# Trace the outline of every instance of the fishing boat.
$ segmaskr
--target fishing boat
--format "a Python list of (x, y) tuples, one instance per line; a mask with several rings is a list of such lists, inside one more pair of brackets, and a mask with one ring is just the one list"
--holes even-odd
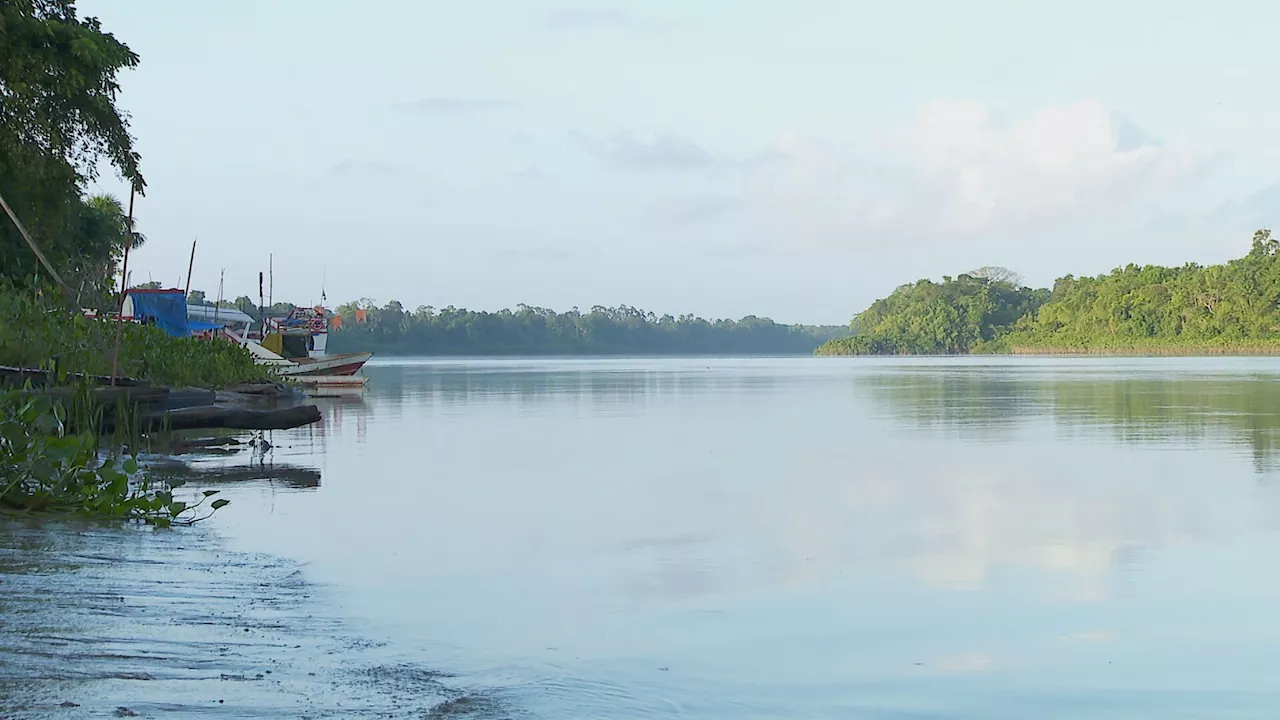
[[(355, 375), (372, 356), (369, 352), (326, 354), (328, 329), (328, 311), (322, 307), (296, 309), (283, 318), (268, 318), (261, 325), (263, 333), (254, 332), (258, 322), (252, 316), (234, 309), (203, 305), (187, 305), (187, 325), (193, 335), (230, 341), (247, 348), (258, 364), (271, 366), (277, 374), (311, 384), (323, 383), (328, 386), (348, 388), (363, 385), (368, 377)], [(313, 378), (325, 378), (312, 383)]]
[(263, 324), (264, 330), (260, 346), (271, 353), (291, 362), (296, 366), (280, 371), (291, 376), (354, 376), (372, 356), (371, 352), (344, 353), (331, 355), (326, 353), (330, 314), (326, 308), (319, 306), (312, 308), (296, 308), (283, 318), (267, 318)]

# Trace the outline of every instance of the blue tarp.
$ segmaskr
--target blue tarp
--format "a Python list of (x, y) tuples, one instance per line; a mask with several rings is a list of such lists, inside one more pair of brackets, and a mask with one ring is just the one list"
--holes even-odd
[(209, 322), (198, 320), (189, 320), (188, 323), (191, 332), (203, 332), (211, 330), (215, 330), (224, 326), (220, 323)]
[(157, 327), (173, 337), (187, 337), (191, 335), (187, 312), (186, 298), (182, 290), (150, 290), (146, 291), (129, 291), (133, 304), (132, 316)]

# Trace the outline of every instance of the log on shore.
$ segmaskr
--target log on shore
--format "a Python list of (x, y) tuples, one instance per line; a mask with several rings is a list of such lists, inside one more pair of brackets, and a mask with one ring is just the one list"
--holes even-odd
[(171, 390), (163, 408), (170, 411), (178, 409), (196, 406), (214, 405), (217, 399), (215, 391), (198, 388), (181, 388)]
[(200, 407), (191, 407), (160, 413), (146, 413), (141, 418), (142, 430), (187, 430), (213, 428), (256, 430), (290, 429), (318, 422), (321, 418), (321, 413), (315, 405), (307, 405), (275, 409), (252, 409), (213, 405)]
[(286, 398), (296, 394), (293, 388), (281, 382), (266, 381), (268, 382), (251, 383), (234, 385), (223, 388), (219, 391), (245, 395), (254, 395), (265, 399), (278, 398)]

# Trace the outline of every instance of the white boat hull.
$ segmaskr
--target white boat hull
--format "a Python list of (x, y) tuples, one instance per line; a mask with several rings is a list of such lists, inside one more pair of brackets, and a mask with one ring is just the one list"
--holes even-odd
[(328, 355), (312, 358), (302, 358), (287, 361), (287, 365), (276, 365), (277, 371), (280, 375), (292, 378), (298, 378), (308, 376), (352, 376), (372, 357), (372, 353), (365, 352), (334, 355)]

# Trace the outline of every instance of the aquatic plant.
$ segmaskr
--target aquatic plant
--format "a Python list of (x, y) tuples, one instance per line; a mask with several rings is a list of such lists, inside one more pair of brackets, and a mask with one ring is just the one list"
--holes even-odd
[(115, 423), (116, 433), (105, 449), (96, 427), (101, 418), (101, 406), (92, 404), (86, 392), (80, 392), (67, 404), (28, 388), (0, 391), (0, 512), (124, 520), (162, 527), (199, 522), (230, 502), (224, 499), (212, 499), (217, 491), (205, 491), (190, 501), (177, 499), (173, 493), (184, 484), (180, 480), (155, 481), (141, 468), (135, 455), (120, 453), (121, 441), (132, 435), (131, 449), (137, 448), (137, 433), (126, 428), (137, 426), (118, 415)]

